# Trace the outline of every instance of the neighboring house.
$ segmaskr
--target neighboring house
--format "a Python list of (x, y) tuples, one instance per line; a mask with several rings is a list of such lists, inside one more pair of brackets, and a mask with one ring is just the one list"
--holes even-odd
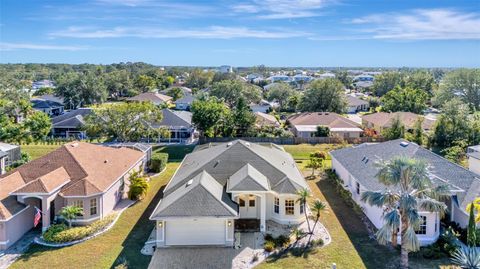
[(54, 101), (36, 98), (32, 98), (34, 99), (31, 99), (32, 108), (39, 111), (43, 112), (52, 117), (60, 115), (64, 113), (64, 105), (61, 103)]
[(85, 213), (74, 220), (75, 225), (87, 224), (104, 217), (111, 213), (118, 202), (127, 196), (129, 182), (129, 174), (140, 169), (143, 165), (144, 153), (136, 150), (124, 148), (114, 148), (81, 142), (71, 142), (39, 158), (17, 168), (0, 177), (0, 249), (5, 249), (13, 244), (32, 228), (36, 207), (42, 211), (41, 227), (44, 232), (59, 215), (62, 208), (68, 205), (74, 205), (82, 208)]
[(302, 83), (307, 83), (313, 80), (313, 77), (305, 75), (297, 75), (293, 76), (293, 81), (297, 83), (301, 82)]
[(0, 175), (4, 174), (5, 172), (6, 174), (6, 160), (8, 157), (8, 153), (4, 152), (5, 151), (0, 150)]
[(320, 79), (335, 78), (336, 76), (335, 74), (328, 72), (324, 73), (323, 73), (318, 76), (319, 80)]
[(49, 80), (39, 80), (41, 81), (36, 81), (32, 83), (32, 88), (33, 90), (37, 90), (43, 88), (55, 88), (55, 85), (53, 81)]
[[(463, 228), (467, 225), (469, 215), (466, 211), (466, 206), (476, 197), (480, 197), (480, 176), (458, 165), (453, 163), (434, 153), (415, 144), (402, 139), (376, 144), (363, 144), (356, 147), (346, 148), (333, 151), (330, 154), (332, 158), (332, 170), (344, 181), (344, 188), (350, 191), (355, 202), (359, 205), (376, 228), (383, 226), (383, 212), (382, 208), (371, 206), (361, 201), (361, 193), (365, 191), (375, 191), (388, 190), (388, 187), (380, 183), (376, 177), (379, 168), (376, 163), (389, 160), (397, 156), (405, 156), (423, 160), (428, 163), (429, 176), (434, 185), (448, 185), (451, 192), (451, 198), (446, 202), (450, 220), (459, 223)], [(420, 226), (416, 233), (422, 246), (436, 241), (440, 233), (440, 221), (438, 213), (424, 212), (419, 212), (422, 219)]]
[(373, 82), (374, 80), (374, 76), (366, 74), (363, 74), (355, 76), (353, 80), (356, 82), (357, 81), (369, 81)]
[(272, 76), (266, 79), (272, 83), (279, 82), (290, 82), (291, 80), (291, 78), (289, 76), (285, 75), (276, 75)]
[(170, 143), (191, 144), (196, 142), (196, 131), (192, 123), (192, 113), (187, 111), (178, 111), (167, 109), (162, 110), (163, 117), (161, 122), (157, 123), (149, 124), (153, 128), (166, 128), (170, 133), (170, 138), (164, 138), (158, 137), (157, 139), (153, 138), (158, 142), (165, 143)]
[(267, 113), (268, 111), (278, 107), (278, 103), (272, 102), (268, 102), (267, 100), (263, 100), (263, 99), (258, 103), (253, 103), (249, 105), (249, 106), (253, 113), (258, 112)]
[(358, 81), (353, 83), (356, 88), (363, 88), (361, 89), (369, 88), (373, 86), (373, 81)]
[(317, 130), (317, 126), (324, 126), (329, 127), (331, 136), (338, 136), (342, 138), (359, 138), (364, 131), (360, 128), (360, 125), (336, 113), (330, 112), (305, 112), (303, 113), (298, 113), (291, 116), (286, 120), (291, 127), (292, 131), (296, 137), (301, 137), (306, 138), (315, 136)]
[(276, 118), (275, 116), (261, 112), (255, 112), (256, 119), (255, 124), (258, 127), (266, 127), (264, 126), (273, 127), (280, 127), (280, 123), (279, 122)]
[(228, 65), (223, 65), (219, 67), (218, 72), (223, 73), (233, 73), (233, 67)]
[(85, 123), (85, 117), (89, 115), (93, 110), (89, 108), (80, 108), (78, 109), (72, 110), (62, 115), (52, 118), (52, 127), (51, 132), (52, 136), (65, 138), (74, 137), (80, 139), (86, 139), (86, 133), (82, 129)]
[(45, 94), (43, 95), (37, 96), (32, 99), (37, 99), (50, 101), (59, 103), (63, 105), (64, 105), (64, 98), (62, 97), (57, 96), (50, 94)]
[(158, 106), (158, 105), (169, 104), (172, 100), (173, 98), (169, 96), (163, 94), (152, 92), (145, 92), (130, 98), (127, 98), (128, 101), (132, 101), (145, 102), (149, 101)]
[(347, 99), (348, 113), (356, 113), (360, 111), (368, 111), (369, 107), (369, 102), (366, 101), (355, 97), (350, 95), (347, 95), (346, 98)]
[(4, 168), (5, 168), (11, 165), (15, 162), (19, 160), (21, 160), (21, 151), (20, 146), (11, 144), (4, 143), (0, 142), (0, 155), (3, 155), (2, 160), (3, 158)]
[(179, 88), (184, 96), (191, 95), (192, 95), (192, 89), (191, 89), (187, 87), (181, 86), (176, 86), (174, 85), (166, 89), (159, 91), (160, 94), (167, 95), (167, 97), (171, 89), (175, 88)]
[(285, 225), (299, 224), (305, 221), (303, 206), (297, 202), (299, 190), (309, 188), (291, 155), (278, 146), (273, 144), (263, 145), (238, 140), (231, 142), (214, 145), (210, 144), (198, 147), (195, 151), (186, 156), (165, 189), (163, 197), (149, 219), (156, 221), (156, 247), (163, 247), (183, 245), (201, 245), (234, 246), (234, 232), (245, 230), (267, 232), (266, 220)]
[(469, 170), (479, 175), (480, 175), (480, 145), (475, 145), (477, 146), (472, 146), (467, 148), (467, 150), (468, 162)]
[(192, 95), (185, 95), (185, 96), (179, 99), (174, 102), (175, 106), (175, 109), (180, 110), (184, 110), (189, 111), (193, 102), (195, 99), (196, 98)]
[(366, 128), (373, 129), (380, 134), (385, 129), (391, 127), (393, 122), (396, 117), (398, 117), (405, 127), (406, 130), (410, 130), (414, 129), (415, 124), (418, 119), (423, 119), (422, 124), (423, 130), (427, 132), (432, 130), (435, 121), (429, 118), (425, 118), (424, 116), (409, 112), (395, 112), (393, 113), (381, 112), (371, 114), (362, 116), (362, 125)]

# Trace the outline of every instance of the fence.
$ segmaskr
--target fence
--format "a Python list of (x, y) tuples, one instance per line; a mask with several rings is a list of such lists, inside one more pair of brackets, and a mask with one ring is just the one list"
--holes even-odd
[(227, 142), (239, 139), (254, 143), (271, 143), (284, 145), (307, 144), (340, 144), (342, 143), (357, 144), (373, 142), (383, 142), (386, 140), (382, 138), (363, 137), (357, 138), (350, 138), (328, 137), (310, 137), (306, 138), (296, 137), (291, 138), (265, 137), (216, 137), (212, 138), (206, 137), (200, 137), (199, 140), (199, 144), (214, 143), (218, 143)]

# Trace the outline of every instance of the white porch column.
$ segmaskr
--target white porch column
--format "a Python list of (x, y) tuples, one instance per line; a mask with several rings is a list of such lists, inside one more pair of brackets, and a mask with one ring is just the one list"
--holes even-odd
[(49, 197), (42, 197), (40, 210), (42, 211), (42, 232), (45, 232), (48, 228), (50, 225), (50, 202), (48, 198)]
[(265, 232), (266, 230), (266, 195), (264, 192), (262, 195), (261, 193), (261, 198), (260, 205), (261, 203), (260, 214), (260, 230), (261, 232)]

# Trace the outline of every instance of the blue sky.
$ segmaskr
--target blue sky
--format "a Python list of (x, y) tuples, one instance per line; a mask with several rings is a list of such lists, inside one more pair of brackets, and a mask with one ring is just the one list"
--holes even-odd
[(208, 1), (106, 0), (56, 1), (40, 0), (1, 0), (0, 5), (0, 62), (75, 63), (109, 63), (125, 61), (141, 61), (158, 65), (189, 65), (216, 66), (224, 64), (236, 66), (249, 66), (263, 64), (270, 66), (296, 66), (323, 67), (327, 66), (444, 67), (480, 67), (480, 1), (408, 0), (395, 1), (339, 0), (260, 0), (238, 1), (228, 0)]

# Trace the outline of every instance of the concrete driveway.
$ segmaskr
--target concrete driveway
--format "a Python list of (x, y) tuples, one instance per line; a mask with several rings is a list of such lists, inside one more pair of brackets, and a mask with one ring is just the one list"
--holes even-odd
[(160, 248), (156, 250), (149, 265), (148, 269), (224, 269), (233, 268), (237, 269), (244, 268), (248, 268), (253, 254), (254, 249), (259, 249), (257, 237), (263, 237), (264, 236), (251, 233), (242, 234), (241, 239), (242, 245), (242, 249), (237, 249), (221, 247), (180, 247)]

